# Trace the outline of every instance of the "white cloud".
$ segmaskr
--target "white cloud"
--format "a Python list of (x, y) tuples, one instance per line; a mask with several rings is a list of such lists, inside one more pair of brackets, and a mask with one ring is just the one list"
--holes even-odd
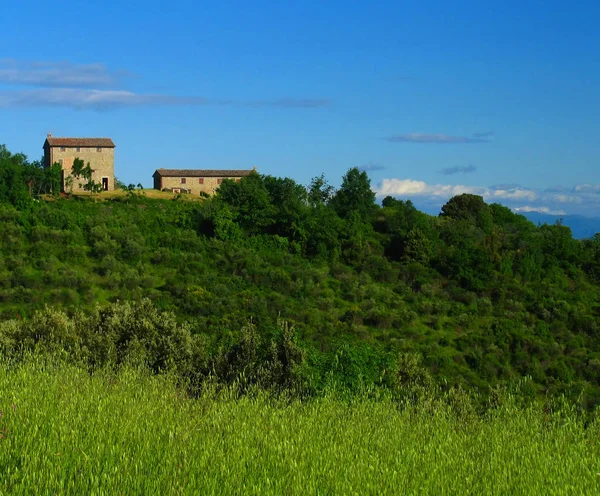
[(483, 196), (488, 198), (495, 199), (500, 199), (523, 200), (534, 201), (538, 199), (539, 195), (535, 191), (516, 187), (511, 189), (496, 189), (492, 191), (487, 191)]
[(487, 203), (502, 203), (519, 212), (531, 212), (535, 211), (557, 215), (566, 215), (565, 206), (570, 206), (569, 214), (573, 208), (582, 213), (597, 215), (600, 207), (600, 186), (584, 185), (576, 185), (570, 190), (564, 187), (559, 193), (556, 189), (544, 190), (537, 190), (523, 187), (517, 184), (508, 184), (488, 187), (480, 186), (470, 186), (458, 184), (429, 184), (423, 181), (408, 179), (389, 178), (383, 180), (374, 190), (378, 197), (393, 196), (398, 197), (411, 198), (433, 207), (442, 204), (450, 198), (460, 194), (467, 193), (482, 196)]
[(81, 109), (105, 109), (115, 107), (151, 105), (196, 105), (209, 103), (206, 99), (194, 97), (184, 97), (150, 94), (140, 94), (123, 90), (100, 90), (65, 88), (48, 88), (44, 89), (19, 91), (8, 91), (0, 92), (0, 107), (54, 106), (60, 106)]
[(326, 105), (326, 100), (304, 100), (286, 99), (269, 101), (243, 102), (210, 99), (192, 96), (179, 96), (156, 94), (144, 94), (123, 90), (109, 90), (66, 88), (44, 88), (40, 89), (15, 91), (0, 91), (0, 107), (24, 107), (53, 106), (68, 107), (76, 109), (91, 109), (102, 110), (120, 107), (170, 105), (237, 105), (262, 107), (311, 108)]
[[(321, 98), (277, 98), (266, 100), (237, 101), (220, 99), (212, 99), (196, 96), (179, 96), (164, 94), (147, 94), (125, 90), (118, 87), (125, 77), (133, 77), (129, 72), (109, 70), (104, 64), (76, 64), (68, 62), (30, 62), (7, 59), (0, 59), (0, 83), (18, 87), (0, 90), (0, 108), (19, 107), (58, 106), (79, 109), (92, 109), (101, 110), (118, 107), (161, 105), (230, 105), (241, 106), (310, 109), (329, 105), (329, 100)], [(40, 88), (26, 88), (35, 86)]]
[(553, 201), (560, 203), (573, 203), (578, 204), (582, 203), (583, 200), (581, 196), (573, 194), (553, 194), (549, 196)]
[(537, 193), (530, 190), (515, 188), (511, 190), (505, 190), (499, 189), (493, 190), (489, 188), (479, 186), (475, 186), (440, 184), (431, 185), (427, 184), (423, 181), (419, 181), (408, 179), (384, 179), (376, 190), (377, 196), (409, 196), (407, 195), (450, 198), (450, 197), (466, 193), (479, 195), (488, 200), (507, 199), (527, 199), (532, 201), (537, 199)]
[(600, 184), (593, 185), (589, 184), (578, 184), (574, 186), (573, 191), (580, 193), (600, 194)]
[(0, 82), (5, 83), (19, 85), (54, 87), (98, 87), (114, 85), (123, 78), (132, 75), (125, 71), (111, 71), (103, 64), (96, 63), (88, 64), (76, 64), (68, 62), (33, 62), (10, 60), (0, 60)]

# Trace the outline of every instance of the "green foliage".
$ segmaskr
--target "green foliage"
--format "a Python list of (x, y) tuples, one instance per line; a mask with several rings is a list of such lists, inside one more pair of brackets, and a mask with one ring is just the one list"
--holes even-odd
[(114, 179), (115, 183), (115, 188), (117, 189), (128, 190), (128, 185), (122, 181), (121, 181), (116, 175)]
[(329, 185), (323, 173), (320, 175), (312, 179), (307, 192), (309, 205), (314, 208), (319, 206), (328, 205), (335, 193), (333, 186)]
[(364, 220), (368, 219), (375, 208), (375, 194), (371, 188), (370, 180), (366, 171), (361, 171), (356, 167), (352, 168), (344, 175), (340, 189), (336, 192), (331, 201), (333, 207), (341, 218), (348, 218), (352, 212), (357, 212), (360, 217)]
[[(532, 376), (531, 389), (539, 396), (563, 395), (590, 411), (600, 403), (600, 306), (600, 243), (597, 238), (580, 242), (562, 225), (537, 227), (499, 204), (486, 205), (479, 197), (464, 194), (449, 201), (438, 218), (419, 212), (410, 201), (384, 198), (381, 209), (374, 204), (367, 176), (351, 169), (335, 194), (322, 175), (305, 188), (292, 180), (254, 174), (238, 182), (224, 181), (215, 197), (198, 202), (147, 199), (133, 185), (126, 197), (98, 202), (79, 197), (33, 203), (18, 177), (43, 181), (44, 169), (2, 149), (1, 160), (15, 187), (1, 189), (0, 224), (0, 320), (21, 319), (28, 322), (47, 305), (54, 311), (95, 315), (97, 304), (105, 307), (120, 300), (134, 304), (148, 297), (158, 311), (169, 311), (208, 347), (200, 369), (205, 376), (218, 355), (230, 380), (244, 372), (248, 387), (273, 381), (307, 392), (324, 388), (331, 372), (337, 383), (356, 389), (360, 383), (353, 370), (373, 384), (390, 359), (405, 354), (422, 356), (422, 364), (438, 382), (478, 392), (483, 402), (492, 389)], [(280, 319), (290, 323), (305, 354), (291, 372), (274, 372), (281, 369)], [(242, 342), (241, 329), (252, 329), (259, 336), (253, 358), (237, 359), (231, 350)], [(158, 359), (153, 367), (167, 366)], [(122, 351), (110, 359), (121, 360)], [(340, 365), (333, 365), (337, 352)]]
[(269, 191), (262, 176), (253, 172), (250, 176), (239, 182), (228, 180), (223, 181), (218, 191), (217, 199), (230, 207), (235, 214), (241, 227), (249, 234), (257, 234), (269, 228), (274, 222), (273, 216), (275, 212), (275, 208), (270, 199)]
[(27, 185), (27, 175), (26, 171), (27, 165), (25, 156), (21, 154), (12, 155), (4, 145), (0, 145), (0, 202), (6, 202), (21, 208), (26, 207), (30, 202), (30, 198)]
[(486, 233), (491, 227), (492, 223), (492, 216), (489, 208), (481, 196), (466, 193), (452, 197), (442, 208), (441, 216), (448, 217), (455, 220), (464, 220), (475, 225)]
[(89, 162), (85, 166), (83, 159), (75, 158), (73, 162), (72, 170), (71, 172), (73, 177), (78, 180), (85, 180), (85, 183), (79, 183), (79, 187), (88, 192), (95, 194), (102, 192), (102, 184), (93, 180), (93, 170), (91, 167)]
[[(48, 167), (44, 171), (44, 178), (49, 188), (49, 190), (55, 197), (59, 195), (61, 188), (62, 167), (59, 163), (55, 163)], [(69, 190), (72, 190), (72, 179), (69, 175), (66, 181), (70, 180), (70, 183), (66, 185)]]

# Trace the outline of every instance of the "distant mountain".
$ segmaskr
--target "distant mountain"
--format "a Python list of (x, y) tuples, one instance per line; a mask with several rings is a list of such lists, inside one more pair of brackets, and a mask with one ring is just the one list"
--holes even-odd
[(553, 215), (537, 212), (521, 212), (525, 217), (536, 224), (553, 224), (558, 220), (562, 220), (562, 224), (568, 226), (571, 230), (574, 238), (580, 239), (589, 238), (600, 232), (600, 218), (592, 218), (579, 215)]

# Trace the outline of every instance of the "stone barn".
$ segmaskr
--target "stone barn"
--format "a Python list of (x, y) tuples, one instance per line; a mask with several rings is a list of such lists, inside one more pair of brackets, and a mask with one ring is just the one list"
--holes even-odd
[[(110, 138), (80, 138), (54, 137), (49, 133), (43, 146), (44, 152), (44, 165), (47, 167), (56, 163), (60, 164), (62, 170), (61, 185), (61, 190), (65, 192), (65, 181), (71, 174), (71, 170), (74, 160), (78, 158), (84, 161), (86, 166), (89, 162), (93, 172), (92, 179), (101, 185), (103, 190), (110, 191), (115, 189), (114, 168), (114, 153), (115, 145)], [(74, 179), (73, 184), (73, 192), (84, 191), (79, 187), (80, 181)]]
[(154, 181), (154, 189), (160, 190), (183, 191), (198, 195), (202, 192), (210, 195), (214, 194), (224, 179), (228, 179), (238, 181), (243, 177), (248, 176), (256, 171), (256, 167), (251, 170), (210, 170), (188, 169), (157, 169), (153, 175)]

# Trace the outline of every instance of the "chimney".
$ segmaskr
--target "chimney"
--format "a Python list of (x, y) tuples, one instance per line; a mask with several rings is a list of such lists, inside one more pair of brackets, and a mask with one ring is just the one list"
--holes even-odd
[(51, 132), (50, 134), (49, 132), (47, 135), (47, 138), (51, 138), (52, 136)]
[(257, 166), (254, 166), (253, 169), (255, 171), (257, 171)]

